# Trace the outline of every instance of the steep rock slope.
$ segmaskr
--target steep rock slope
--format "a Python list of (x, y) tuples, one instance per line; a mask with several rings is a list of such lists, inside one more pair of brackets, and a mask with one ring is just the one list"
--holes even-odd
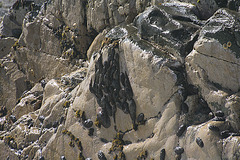
[[(238, 72), (239, 68), (239, 12), (223, 9), (218, 9), (222, 4), (217, 1), (211, 1), (215, 7), (205, 15), (200, 12), (206, 2), (202, 1), (196, 5), (181, 2), (135, 1), (76, 1), (56, 1), (45, 1), (40, 9), (36, 9), (27, 13), (23, 21), (22, 33), (9, 54), (1, 51), (1, 96), (0, 146), (1, 144), (0, 159), (23, 159), (149, 159), (239, 159), (239, 76)], [(7, 39), (1, 38), (6, 44)]]

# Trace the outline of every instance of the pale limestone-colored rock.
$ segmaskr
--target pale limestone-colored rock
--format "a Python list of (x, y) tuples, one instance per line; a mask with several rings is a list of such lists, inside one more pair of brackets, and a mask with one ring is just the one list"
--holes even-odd
[(177, 114), (179, 111), (180, 96), (176, 94), (171, 99), (168, 104), (166, 104), (162, 113), (162, 117), (155, 123), (154, 130), (153, 129), (154, 136), (151, 138), (145, 139), (145, 141), (139, 143), (135, 143), (125, 146), (123, 150), (126, 156), (126, 159), (135, 159), (142, 151), (147, 150), (148, 152), (148, 158), (151, 159), (149, 158), (159, 159), (161, 148), (165, 148), (167, 154), (166, 155), (166, 159), (173, 159), (175, 158), (175, 154), (173, 150), (173, 148), (175, 148), (177, 144), (177, 136), (175, 135), (177, 131), (178, 123), (178, 118)]
[(43, 89), (40, 83), (37, 83), (30, 91), (26, 92), (21, 96), (20, 101), (12, 110), (12, 114), (18, 119), (22, 116), (31, 112), (35, 111), (41, 107), (43, 95)]
[(1, 147), (0, 154), (0, 159), (6, 159), (6, 157), (9, 157), (10, 159), (17, 160), (18, 159), (17, 155), (14, 154), (14, 151), (13, 151), (5, 144), (3, 140), (0, 140), (0, 149)]
[(28, 129), (27, 125), (23, 124), (18, 124), (11, 132), (11, 134), (10, 134), (14, 139), (17, 144), (19, 149), (22, 148), (23, 148), (29, 145), (30, 143), (30, 141), (24, 141), (26, 140), (25, 137)]
[[(123, 45), (123, 54), (120, 54), (120, 59), (124, 59), (122, 61), (123, 70), (128, 69), (129, 73), (129, 77), (136, 77), (135, 79), (130, 79), (135, 96), (135, 100), (137, 105), (137, 115), (142, 112), (144, 113), (146, 118), (153, 117), (157, 115), (161, 110), (162, 107), (172, 95), (173, 93), (177, 91), (177, 87), (174, 87), (176, 80), (174, 73), (170, 71), (167, 67), (162, 67), (158, 72), (156, 68), (156, 72), (151, 69), (157, 66), (155, 66), (154, 60), (155, 62), (158, 59), (154, 59), (153, 55), (146, 53), (136, 46), (126, 41)], [(89, 86), (89, 79), (82, 82), (81, 89), (77, 91), (81, 93), (79, 97), (76, 97), (73, 103), (73, 109), (80, 109), (85, 111), (86, 115), (92, 115), (91, 119), (95, 121), (96, 109), (98, 106), (95, 100), (91, 99), (92, 95), (89, 91), (85, 86)], [(130, 129), (132, 127), (132, 123), (129, 115), (124, 114), (121, 110), (117, 110), (116, 119), (116, 125), (119, 129), (124, 130)], [(104, 130), (100, 129), (99, 136), (110, 140), (116, 135), (112, 128)], [(132, 61), (142, 64), (142, 67), (134, 68), (134, 66), (130, 66)], [(70, 117), (74, 117), (74, 113), (70, 110), (68, 116), (66, 123), (69, 125), (73, 122), (68, 122)], [(136, 141), (139, 139), (142, 131), (141, 131), (130, 139)], [(137, 77), (138, 74), (143, 71), (146, 72), (143, 80), (138, 78)], [(148, 126), (152, 129), (142, 136), (145, 138), (151, 134), (151, 130), (153, 130), (152, 123)], [(151, 75), (156, 76), (156, 80), (150, 83), (146, 83), (150, 80)], [(166, 93), (166, 97), (162, 97), (162, 94), (158, 94), (160, 90)], [(122, 122), (121, 120), (123, 116), (126, 121)], [(168, 81), (168, 85), (161, 82)], [(151, 95), (155, 95), (153, 99), (150, 99)], [(110, 132), (112, 134), (105, 134)], [(125, 63), (126, 58), (128, 60)], [(171, 79), (172, 83), (169, 83)], [(145, 87), (139, 87), (143, 85)], [(143, 112), (147, 110), (149, 112)], [(110, 122), (113, 124), (113, 121)], [(145, 94), (141, 94), (145, 92)], [(144, 97), (147, 96), (148, 98)]]
[[(39, 111), (38, 117), (43, 116), (44, 118), (43, 126), (46, 127), (52, 127), (52, 126), (55, 121), (59, 121), (61, 117), (61, 115), (64, 116), (64, 105), (63, 107), (64, 100), (60, 100), (65, 96), (62, 94), (58, 95), (54, 95), (45, 100), (42, 106)], [(39, 120), (35, 120), (36, 124), (40, 125), (40, 121)], [(59, 117), (53, 117), (57, 115)]]
[[(58, 40), (56, 35), (54, 35), (51, 26), (54, 26), (55, 31), (62, 25), (65, 25), (69, 27), (71, 31), (75, 33), (73, 34), (69, 37), (70, 39), (73, 35), (75, 40), (71, 43), (74, 43), (77, 50), (80, 54), (85, 55), (88, 48), (92, 41), (92, 34), (97, 34), (95, 33), (89, 33), (94, 31), (91, 30), (88, 34), (86, 23), (87, 23), (86, 14), (87, 14), (86, 1), (77, 0), (77, 1), (70, 2), (66, 0), (57, 0), (48, 5), (46, 12), (46, 16), (44, 16), (45, 20), (49, 20), (49, 22), (51, 22), (53, 18), (54, 23), (50, 25), (50, 29), (49, 27), (47, 30), (47, 26), (43, 26), (46, 24), (42, 24), (43, 27), (41, 31), (44, 35), (41, 35), (41, 39), (43, 43), (42, 47), (43, 47), (44, 51), (49, 53), (56, 54), (56, 50), (55, 52), (54, 49), (60, 50), (61, 49), (60, 45), (61, 39)], [(57, 23), (55, 23), (57, 21), (61, 22), (61, 25), (60, 25), (55, 28)], [(47, 38), (45, 37), (49, 35), (51, 35)], [(52, 46), (51, 48), (51, 44), (55, 47), (53, 48)], [(47, 39), (50, 40), (51, 41), (46, 41)], [(58, 55), (62, 53), (57, 53)], [(60, 38), (62, 37), (57, 37)]]
[(2, 67), (0, 69), (1, 70), (0, 83), (2, 87), (1, 86), (1, 91), (0, 91), (2, 96), (0, 98), (0, 104), (6, 106), (8, 110), (10, 110), (15, 107), (16, 101), (27, 88), (26, 81), (26, 77), (18, 68), (17, 64), (15, 63), (9, 58), (9, 61), (8, 59), (3, 61), (2, 63)]
[[(240, 77), (238, 74), (234, 74), (239, 71), (240, 67), (239, 66), (240, 62), (239, 61), (233, 53), (232, 54), (230, 50), (225, 50), (220, 43), (215, 40), (200, 39), (195, 45), (194, 48), (195, 50), (190, 53), (187, 58), (187, 61), (190, 61), (204, 70), (205, 70), (207, 76), (210, 82), (212, 82), (220, 84), (224, 88), (232, 90), (236, 92), (240, 87)], [(215, 72), (218, 71), (220, 72)]]
[(24, 10), (22, 7), (18, 10), (12, 10), (7, 14), (4, 16), (2, 21), (0, 25), (0, 34), (9, 37), (16, 37), (20, 36), (21, 32), (22, 24), (24, 18), (27, 12), (25, 8)]
[(13, 110), (12, 114), (15, 115), (15, 116), (18, 120), (22, 115), (27, 114), (30, 112), (34, 111), (34, 106), (30, 104), (32, 101), (36, 100), (36, 97), (34, 95), (30, 95), (28, 96), (27, 96), (21, 99), (20, 103), (17, 104), (13, 109)]
[(52, 129), (47, 129), (39, 138), (39, 143), (42, 144), (46, 144), (52, 136), (54, 134), (54, 130)]
[(239, 127), (240, 117), (239, 113), (240, 113), (239, 109), (240, 109), (239, 107), (240, 103), (240, 94), (239, 92), (230, 96), (225, 100), (227, 100), (225, 104), (225, 108), (227, 109), (228, 113), (228, 119), (233, 127), (234, 129), (239, 130), (240, 126)]
[[(77, 158), (80, 151), (77, 147), (75, 141), (75, 147), (70, 147), (68, 143), (72, 140), (70, 138), (68, 135), (64, 135), (63, 136), (62, 131), (64, 128), (63, 126), (59, 126), (59, 128), (56, 134), (52, 136), (52, 137), (49, 141), (49, 142), (45, 148), (43, 148), (43, 153), (44, 157), (48, 157), (50, 159), (58, 159), (61, 157), (60, 156), (64, 155), (66, 159)], [(104, 144), (94, 138), (87, 135), (87, 130), (82, 127), (77, 121), (76, 123), (69, 128), (65, 128), (67, 129), (72, 132), (72, 134), (80, 140), (82, 144), (83, 150), (83, 155), (86, 157), (92, 157), (93, 159), (93, 155), (97, 152), (96, 148), (98, 148)], [(53, 155), (53, 151), (55, 152)]]
[(63, 99), (61, 100), (55, 104), (50, 113), (45, 119), (43, 125), (45, 128), (48, 125), (52, 126), (55, 122), (59, 121), (62, 115), (64, 115), (64, 110), (65, 112), (64, 106), (65, 100)]
[(81, 28), (83, 26), (85, 19), (84, 19), (86, 15), (85, 9), (84, 2), (80, 0), (70, 2), (67, 0), (55, 0), (47, 9), (47, 13), (50, 13), (54, 15), (58, 18), (60, 19), (63, 18), (63, 19), (66, 23), (68, 26), (72, 27), (75, 22), (77, 24), (75, 25)]
[(104, 32), (99, 33), (93, 41), (88, 50), (87, 53), (88, 60), (90, 61), (92, 54), (93, 54), (98, 51), (98, 50), (101, 46), (102, 43), (105, 38), (105, 36), (107, 32), (107, 30), (102, 31)]
[(46, 15), (43, 19), (43, 24), (55, 29), (56, 29), (61, 25), (63, 24), (61, 23), (59, 18), (58, 20), (54, 15), (50, 14), (46, 14)]
[(240, 138), (239, 136), (235, 137), (231, 137), (233, 136), (230, 137), (225, 140), (223, 140), (223, 147), (222, 158), (231, 159), (236, 160), (234, 159), (239, 159), (240, 155), (239, 153), (239, 149), (240, 145), (239, 144)]
[(2, 58), (7, 55), (10, 51), (10, 49), (14, 44), (17, 40), (16, 38), (8, 37), (6, 38), (1, 38), (0, 41), (0, 47), (1, 45), (0, 50), (0, 58)]
[[(175, 74), (166, 66), (161, 66), (160, 59), (150, 53), (144, 51), (137, 47), (136, 45), (127, 40), (120, 43), (120, 65), (123, 72), (127, 71), (132, 86), (137, 107), (137, 115), (142, 112), (144, 113), (146, 118), (157, 116), (159, 112), (165, 112), (164, 120), (168, 124), (164, 124), (163, 128), (167, 128), (165, 132), (161, 132), (164, 136), (160, 136), (160, 131), (153, 131), (157, 128), (156, 126), (158, 119), (154, 117), (146, 122), (145, 126), (139, 126), (139, 130), (136, 132), (133, 131), (128, 133), (125, 138), (130, 141), (135, 142), (139, 139), (145, 139), (150, 136), (153, 132), (157, 132), (156, 139), (163, 140), (168, 134), (174, 135), (178, 126), (176, 113), (179, 112), (180, 104), (180, 96), (171, 101), (171, 105), (179, 109), (167, 109), (170, 114), (164, 111), (165, 105), (172, 96), (178, 89), (175, 85), (177, 79)], [(93, 59), (91, 59), (89, 66), (87, 77), (81, 84), (77, 90), (73, 90), (77, 93), (73, 100), (72, 104), (68, 110), (65, 125), (67, 129), (73, 132), (78, 129), (78, 135), (82, 133), (87, 134), (86, 130), (82, 132), (83, 127), (75, 116), (73, 109), (77, 110), (79, 109), (85, 111), (86, 117), (94, 121), (96, 117), (96, 109), (99, 107), (92, 93), (89, 92), (89, 87), (90, 80), (93, 76), (94, 66)], [(64, 153), (66, 156), (71, 154), (77, 156), (76, 153), (72, 154), (67, 143), (63, 144), (62, 139), (53, 136), (43, 152), (48, 157), (52, 155), (50, 151), (57, 146), (58, 153)], [(117, 128), (124, 131), (132, 128), (132, 123), (129, 115), (124, 114), (121, 110), (118, 109), (116, 115), (116, 124)], [(113, 128), (114, 124), (112, 117), (111, 119), (111, 127), (106, 130), (103, 126), (99, 129), (94, 126), (94, 136), (111, 140), (117, 135)], [(101, 148), (106, 154), (111, 144), (107, 143), (106, 147), (102, 146), (102, 141), (99, 145), (93, 146), (85, 145), (83, 140), (83, 148), (85, 148), (83, 152), (86, 157), (96, 154)], [(132, 155), (127, 155), (131, 157), (135, 155), (137, 156), (141, 150), (142, 146), (137, 146), (139, 152), (136, 152)], [(161, 147), (155, 142), (156, 152)], [(175, 143), (175, 138), (170, 138), (171, 144)], [(153, 143), (149, 140), (148, 145), (150, 149), (154, 148), (149, 144)], [(60, 136), (59, 129), (56, 136)], [(151, 151), (151, 155), (154, 156), (154, 151)], [(61, 146), (66, 146), (66, 148), (58, 148)], [(107, 50), (103, 50), (105, 56)], [(142, 79), (137, 75), (143, 75)], [(162, 92), (167, 94), (158, 94)], [(134, 65), (138, 63), (142, 65)], [(153, 81), (151, 77), (155, 77)], [(79, 135), (80, 139), (83, 135)], [(59, 154), (53, 156), (60, 156)], [(136, 62), (133, 65), (132, 62)], [(123, 122), (122, 119), (126, 119)], [(166, 142), (166, 139), (162, 143)]]
[[(61, 83), (64, 85), (66, 85), (66, 87), (70, 87), (75, 88), (77, 85), (83, 81), (87, 73), (87, 68), (83, 67), (69, 74), (67, 74), (61, 77)], [(83, 63), (82, 65), (84, 65)]]
[[(176, 73), (171, 70), (167, 60), (161, 58), (148, 51), (143, 51), (137, 44), (126, 38), (120, 41), (119, 48), (114, 50), (120, 54), (120, 71), (128, 74), (134, 94), (134, 99), (137, 105), (136, 116), (140, 113), (144, 113), (147, 120), (145, 125), (139, 125), (137, 131), (132, 130), (124, 135), (124, 139), (133, 142), (133, 144), (125, 145), (123, 150), (128, 160), (135, 159), (144, 150), (148, 151), (148, 159), (152, 158), (159, 159), (160, 152), (162, 148), (166, 148), (166, 159), (174, 160), (176, 155), (173, 150), (178, 145), (184, 148), (185, 152), (182, 155), (182, 159), (221, 159), (222, 154), (226, 157), (231, 157), (230, 153), (236, 153), (237, 149), (231, 149), (239, 143), (234, 140), (229, 144), (225, 142), (225, 152), (221, 145), (220, 137), (208, 129), (209, 124), (218, 126), (221, 130), (230, 129), (229, 122), (235, 128), (237, 128), (237, 118), (239, 96), (234, 94), (230, 98), (228, 93), (218, 89), (209, 82), (209, 76), (202, 67), (206, 67), (206, 70), (213, 66), (204, 66), (197, 60), (202, 53), (198, 53), (197, 59), (192, 60), (190, 54), (186, 59), (187, 63), (186, 65), (188, 77), (191, 83), (199, 87), (200, 93), (207, 102), (213, 111), (222, 109), (227, 116), (227, 122), (215, 122), (211, 121), (195, 126), (189, 126), (184, 135), (178, 138), (176, 134), (179, 126), (185, 121), (181, 114), (180, 108), (183, 98), (176, 84), (178, 79)], [(39, 159), (42, 154), (45, 159), (59, 159), (63, 155), (68, 159), (76, 159), (80, 152), (76, 145), (73, 147), (69, 147), (70, 137), (62, 134), (62, 130), (66, 129), (70, 131), (81, 140), (83, 148), (83, 156), (97, 159), (98, 150), (103, 151), (108, 159), (112, 159), (115, 154), (108, 154), (111, 142), (105, 143), (101, 142), (99, 138), (104, 138), (108, 140), (113, 140), (117, 133), (114, 128), (113, 118), (111, 116), (111, 127), (107, 128), (93, 126), (94, 130), (93, 136), (88, 136), (88, 130), (82, 124), (81, 120), (75, 116), (75, 110), (79, 110), (85, 111), (86, 117), (94, 121), (96, 117), (97, 110), (99, 106), (94, 95), (89, 90), (90, 79), (94, 79), (94, 65), (99, 55), (97, 53), (94, 61), (93, 56), (89, 56), (90, 63), (85, 80), (77, 82), (79, 85), (72, 91), (65, 89), (66, 85), (56, 80), (50, 80), (45, 87), (42, 107), (32, 115), (35, 123), (29, 130), (25, 124), (19, 124), (22, 119), (18, 120), (14, 125), (16, 126), (10, 134), (20, 134), (17, 140), (21, 146), (30, 145), (26, 150), (25, 154), (29, 154), (30, 159)], [(30, 59), (35, 59), (30, 65), (24, 62), (27, 58), (36, 54), (29, 52), (28, 54), (23, 52), (21, 59), (20, 63), (24, 64), (26, 69), (32, 73), (38, 73), (31, 75), (27, 72), (27, 76), (35, 80), (46, 74), (50, 74), (48, 78), (61, 75), (73, 71), (63, 68), (69, 65), (55, 66), (63, 61), (52, 58), (55, 56), (49, 56), (43, 60), (52, 59), (46, 62), (42, 62), (42, 56), (47, 54), (38, 53), (37, 58), (31, 58), (26, 62), (31, 63)], [(122, 131), (132, 128), (132, 123), (129, 114), (125, 114), (119, 109), (117, 109), (116, 118), (116, 128)], [(190, 106), (188, 114), (193, 114), (196, 110), (198, 95), (188, 96), (185, 102)], [(65, 9), (73, 4), (63, 1), (55, 1), (61, 7), (61, 2), (65, 3), (64, 4), (62, 16), (66, 18), (72, 10), (79, 11), (74, 7)], [(62, 115), (66, 118), (65, 123), (60, 125), (57, 129), (45, 129), (49, 124), (59, 120)], [(112, 5), (114, 12), (112, 14), (114, 23), (118, 23), (117, 19), (118, 13), (115, 9), (117, 6), (116, 0)], [(61, 80), (70, 82), (72, 77), (80, 77), (75, 73), (63, 76)], [(195, 141), (195, 137), (200, 137), (204, 142), (204, 148), (199, 148)], [(44, 119), (41, 133), (37, 128), (40, 122), (37, 118), (42, 115)], [(109, 45), (104, 47), (100, 52), (106, 60)], [(64, 101), (70, 101), (70, 108), (64, 109)], [(46, 68), (50, 61), (59, 61), (50, 65), (52, 68)], [(51, 70), (53, 67), (59, 69), (58, 74)], [(74, 21), (71, 20), (65, 20), (70, 24)], [(35, 66), (33, 65), (39, 61), (42, 63)], [(33, 145), (28, 141), (36, 141)], [(26, 50), (19, 48), (19, 52)], [(40, 68), (44, 66), (44, 73)], [(100, 49), (97, 45), (94, 50)], [(22, 139), (27, 142), (27, 144), (20, 140)], [(94, 3), (106, 3), (104, 1)], [(216, 78), (214, 80), (223, 82)], [(142, 139), (142, 143), (137, 141)], [(155, 115), (160, 117), (153, 118)], [(23, 138), (23, 134), (27, 139)], [(48, 141), (46, 145), (44, 141)]]
[[(134, 94), (134, 98), (136, 102), (137, 108), (137, 114), (138, 114), (147, 110), (145, 114), (146, 117), (151, 117), (156, 116), (159, 111), (161, 111), (163, 106), (178, 89), (175, 85), (177, 78), (173, 71), (169, 69), (169, 68), (165, 66), (161, 66), (161, 58), (158, 58), (152, 54), (144, 51), (139, 48), (134, 44), (127, 40), (120, 44), (123, 50), (120, 54), (120, 61), (122, 68), (122, 72), (127, 71), (131, 85), (133, 89)], [(141, 75), (142, 78), (139, 78), (138, 75)]]
[(77, 66), (71, 65), (68, 64), (68, 60), (60, 58), (56, 56), (41, 52), (34, 52), (24, 47), (19, 49), (16, 53), (15, 51), (15, 56), (18, 62), (18, 64), (22, 66), (23, 70), (25, 70), (25, 74), (27, 75), (28, 79), (32, 81), (37, 82), (44, 77), (44, 78), (51, 79), (55, 77), (59, 77), (65, 74), (75, 70), (77, 69)]
[[(23, 22), (23, 29), (22, 33), (23, 32), (21, 37), (20, 38), (20, 39), (23, 38), (23, 40), (27, 47), (31, 50), (39, 50), (41, 47), (41, 41), (39, 36), (40, 34), (40, 28), (41, 20), (36, 18), (34, 22), (27, 22), (26, 18)], [(21, 40), (20, 41), (21, 43)]]
[(105, 12), (108, 10), (107, 6), (106, 1), (97, 1), (93, 0), (95, 1), (90, 1), (88, 4), (87, 12), (87, 16), (88, 22), (87, 20), (88, 29), (90, 30), (91, 26), (92, 27), (99, 32), (100, 31), (102, 30), (108, 25), (106, 21), (108, 18), (108, 12)]
[[(56, 29), (60, 26), (60, 22), (56, 22), (56, 24), (52, 24), (53, 28), (52, 26), (53, 29), (52, 29), (47, 26), (47, 23), (55, 21), (59, 21), (53, 16), (49, 15), (49, 16), (47, 15), (43, 20), (39, 27), (40, 27), (40, 34), (38, 35), (41, 41), (41, 51), (47, 53), (51, 55), (60, 56), (62, 55), (61, 46), (60, 41), (61, 43), (61, 39), (58, 38), (54, 35), (53, 30), (54, 29)], [(49, 21), (50, 22), (45, 22), (45, 21)], [(57, 25), (59, 26), (54, 26)], [(50, 23), (49, 25), (51, 25)], [(47, 19), (48, 18), (50, 19)]]
[(89, 31), (91, 31), (93, 27), (97, 32), (101, 32), (104, 29), (109, 26), (115, 26), (119, 24), (122, 24), (131, 23), (137, 14), (142, 12), (144, 9), (150, 5), (150, 2), (145, 0), (140, 2), (141, 1), (114, 1), (96, 1), (96, 0), (88, 2), (87, 13), (87, 26)]
[(38, 83), (34, 85), (32, 89), (31, 87), (31, 90), (25, 94), (29, 94), (27, 93), (31, 94), (34, 93), (32, 94), (38, 93), (42, 94), (43, 93), (43, 89), (41, 85), (41, 83)]
[(40, 132), (39, 128), (35, 127), (31, 127), (28, 132), (25, 136), (25, 141), (30, 142), (36, 142), (34, 141), (38, 140), (39, 136), (40, 136)]
[[(235, 92), (239, 90), (240, 84), (240, 78), (238, 74), (239, 69), (239, 61), (230, 49), (224, 49), (220, 43), (213, 39), (206, 40), (208, 39), (200, 38), (196, 43), (193, 50), (186, 58), (186, 68), (188, 76), (189, 81), (200, 88), (200, 91), (204, 98), (207, 102), (212, 111), (216, 112), (218, 110), (222, 110), (225, 114), (230, 116), (228, 118), (234, 129), (239, 130), (239, 126), (237, 125), (239, 121), (239, 117), (232, 113), (236, 113), (236, 107), (229, 105), (236, 102), (235, 100), (231, 100), (229, 92), (223, 90), (231, 90)], [(216, 84), (220, 85), (223, 89), (216, 88)]]
[(45, 101), (46, 100), (51, 97), (57, 95), (61, 93), (61, 89), (57, 81), (53, 79), (49, 81), (46, 85), (44, 90), (43, 101), (44, 103)]
[(33, 159), (36, 153), (40, 148), (40, 146), (35, 143), (32, 144), (28, 146), (29, 147), (24, 148), (22, 154), (28, 157), (28, 159)]
[(200, 13), (202, 19), (207, 19), (212, 16), (217, 9), (221, 8), (222, 6), (219, 7), (217, 4), (217, 1), (213, 0), (203, 0), (199, 1), (191, 0), (184, 0), (184, 2), (191, 3), (197, 6), (198, 9)]
[[(192, 126), (188, 127), (186, 134), (184, 139), (180, 139), (180, 145), (184, 146), (185, 152), (183, 153), (185, 153), (183, 158), (191, 157), (191, 158), (204, 160), (205, 159), (211, 159), (216, 160), (221, 159), (221, 148), (218, 148), (218, 142), (220, 139), (219, 135), (216, 133), (208, 129), (208, 123), (207, 123), (196, 126)], [(202, 148), (197, 145), (196, 140), (199, 136), (202, 140), (204, 144), (204, 147)]]

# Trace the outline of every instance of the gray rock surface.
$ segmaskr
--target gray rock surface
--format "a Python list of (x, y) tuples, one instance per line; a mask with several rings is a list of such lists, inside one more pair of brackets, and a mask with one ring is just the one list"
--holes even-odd
[(2, 49), (0, 53), (0, 159), (57, 159), (120, 159), (124, 160), (141, 159), (197, 159), (202, 160), (239, 159), (239, 132), (240, 124), (239, 113), (240, 87), (239, 66), (240, 30), (238, 6), (237, 1), (202, 0), (198, 1), (140, 0), (129, 1), (125, 0), (97, 1), (78, 0), (74, 1), (61, 0), (47, 1), (36, 0), (34, 5), (29, 2), (30, 8), (23, 8), (21, 2), (16, 3), (3, 19), (0, 30), (0, 42)]

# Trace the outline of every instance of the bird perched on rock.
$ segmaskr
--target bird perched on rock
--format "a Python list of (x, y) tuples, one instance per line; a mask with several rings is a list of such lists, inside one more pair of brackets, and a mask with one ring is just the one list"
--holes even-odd
[(43, 79), (44, 80), (40, 80), (42, 81), (40, 82), (43, 89), (44, 89), (46, 85), (46, 81)]

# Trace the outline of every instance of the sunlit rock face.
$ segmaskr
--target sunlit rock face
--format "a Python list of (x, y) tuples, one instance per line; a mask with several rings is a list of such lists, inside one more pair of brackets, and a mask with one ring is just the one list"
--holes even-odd
[(111, 1), (88, 1), (84, 0), (68, 1), (64, 0), (46, 1), (25, 1), (16, 1), (1, 23), (0, 34), (0, 141), (1, 149), (0, 159), (47, 159), (51, 160), (60, 159), (99, 160), (112, 159), (130, 160), (137, 159), (158, 159), (162, 160), (185, 159), (214, 160), (239, 158), (239, 100), (240, 78), (238, 73), (239, 67), (240, 30), (238, 5), (236, 1), (205, 0), (195, 1), (132, 1), (123, 0)]

